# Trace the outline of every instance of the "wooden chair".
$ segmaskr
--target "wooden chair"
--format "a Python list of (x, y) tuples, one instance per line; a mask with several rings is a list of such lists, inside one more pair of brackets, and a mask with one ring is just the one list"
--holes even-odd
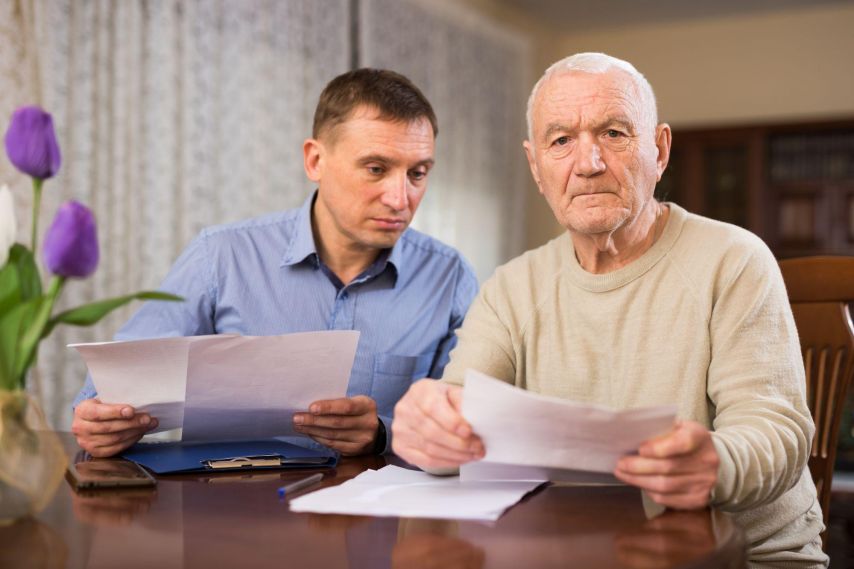
[(780, 266), (787, 289), (800, 339), (806, 374), (808, 404), (816, 426), (809, 464), (809, 468), (816, 486), (826, 526), (828, 522), (832, 480), (841, 420), (843, 416), (847, 390), (854, 374), (854, 326), (849, 303), (854, 302), (854, 257), (805, 257), (780, 261)]

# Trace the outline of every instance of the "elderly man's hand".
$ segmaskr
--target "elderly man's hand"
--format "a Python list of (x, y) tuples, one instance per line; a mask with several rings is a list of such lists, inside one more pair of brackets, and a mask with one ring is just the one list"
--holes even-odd
[(712, 441), (711, 432), (702, 425), (692, 421), (681, 421), (669, 434), (645, 442), (640, 446), (638, 455), (621, 457), (614, 472), (616, 478), (643, 489), (657, 503), (675, 509), (694, 509), (708, 506), (710, 493), (715, 484), (720, 460)]
[(375, 401), (367, 396), (361, 395), (351, 398), (315, 401), (309, 405), (309, 412), (294, 414), (294, 427), (297, 432), (307, 435), (314, 440), (347, 456), (352, 456), (372, 452), (379, 425)]
[(97, 399), (89, 399), (83, 401), (75, 408), (71, 431), (75, 435), (78, 445), (94, 457), (106, 457), (114, 455), (133, 445), (147, 432), (157, 427), (159, 421), (145, 413), (136, 413), (132, 406), (121, 404), (106, 404)]
[(392, 442), (394, 452), (403, 459), (426, 470), (435, 469), (454, 468), (464, 463), (482, 458), (485, 453), (483, 443), (461, 415), (462, 388), (445, 384), (428, 378), (414, 383), (396, 406)]

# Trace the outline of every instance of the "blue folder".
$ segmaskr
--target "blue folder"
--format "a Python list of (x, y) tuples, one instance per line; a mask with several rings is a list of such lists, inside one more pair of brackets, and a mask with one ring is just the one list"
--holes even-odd
[(337, 465), (337, 456), (327, 451), (305, 448), (276, 439), (267, 439), (252, 441), (197, 443), (138, 443), (123, 453), (122, 457), (137, 463), (158, 474), (229, 472), (237, 470), (260, 470), (331, 467)]

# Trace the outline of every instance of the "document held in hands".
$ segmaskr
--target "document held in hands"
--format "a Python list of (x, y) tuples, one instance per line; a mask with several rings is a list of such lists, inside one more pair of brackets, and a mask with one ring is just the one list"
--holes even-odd
[[(523, 390), (474, 370), (468, 370), (464, 382), (462, 414), (485, 443), (486, 454), (483, 460), (462, 466), (461, 475), (462, 480), (506, 478), (511, 479), (542, 478), (555, 479), (554, 469), (581, 471), (591, 473), (611, 473), (620, 457), (637, 451), (640, 444), (646, 440), (668, 432), (674, 424), (677, 409), (673, 405), (617, 410), (597, 405), (585, 404), (542, 395)], [(597, 481), (595, 476), (566, 476), (565, 479)]]
[(358, 331), (323, 331), (270, 336), (215, 335), (69, 345), (79, 352), (87, 364), (100, 399), (107, 403), (124, 403), (158, 418), (160, 431), (183, 427), (183, 441), (217, 441), (258, 439), (267, 437), (295, 435), (292, 425), (292, 414), (307, 409), (312, 401), (345, 397), (359, 336)]

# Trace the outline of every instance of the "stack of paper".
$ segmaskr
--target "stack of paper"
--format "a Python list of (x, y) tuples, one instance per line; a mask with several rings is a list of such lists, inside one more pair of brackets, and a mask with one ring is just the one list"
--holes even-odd
[[(487, 453), (482, 461), (462, 465), (461, 474), (462, 480), (534, 478), (583, 482), (616, 481), (610, 474), (621, 456), (635, 452), (642, 442), (669, 431), (674, 423), (677, 407), (670, 405), (622, 410), (616, 410), (597, 405), (584, 404), (525, 391), (474, 370), (467, 370), (463, 395), (462, 413), (483, 442)], [(607, 476), (596, 476), (589, 473), (603, 473)]]
[(393, 466), (387, 466), (377, 471), (369, 470), (338, 486), (317, 491), (290, 501), (290, 510), (297, 512), (330, 513), (338, 514), (494, 521), (507, 509), (544, 482), (543, 480), (514, 481), (461, 481), (459, 477), (441, 477)]

